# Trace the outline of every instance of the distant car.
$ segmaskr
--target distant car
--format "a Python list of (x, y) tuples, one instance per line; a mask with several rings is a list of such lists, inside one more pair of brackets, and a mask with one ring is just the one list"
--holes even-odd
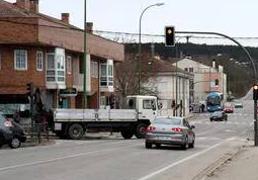
[(243, 108), (243, 103), (242, 102), (238, 102), (238, 101), (234, 103), (236, 109), (237, 108)]
[(26, 136), (24, 132), (24, 130), (19, 124), (15, 122), (11, 119), (10, 118), (6, 118), (3, 114), (0, 113), (0, 147), (5, 144), (7, 144), (12, 148), (18, 148), (21, 146), (21, 142), (25, 142), (26, 140)]
[(233, 113), (234, 111), (234, 107), (232, 103), (225, 103), (224, 105), (224, 109), (223, 109), (225, 113)]
[(210, 114), (210, 121), (219, 121), (217, 120), (222, 121), (227, 121), (227, 114), (223, 111), (216, 111)]
[(190, 126), (188, 122), (185, 118), (181, 117), (157, 117), (148, 127), (146, 131), (145, 146), (148, 149), (152, 148), (153, 143), (154, 144), (158, 147), (160, 147), (162, 143), (163, 144), (170, 145), (180, 145), (183, 149), (192, 148), (194, 147), (195, 139), (195, 134), (193, 131), (194, 126)]

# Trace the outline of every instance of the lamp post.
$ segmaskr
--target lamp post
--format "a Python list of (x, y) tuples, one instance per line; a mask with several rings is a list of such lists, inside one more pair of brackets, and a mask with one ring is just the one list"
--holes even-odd
[(86, 68), (87, 54), (87, 50), (86, 46), (87, 42), (86, 40), (87, 36), (87, 29), (86, 14), (86, 0), (84, 0), (84, 52), (83, 67), (83, 76), (84, 74), (83, 79), (83, 98), (84, 96), (83, 101), (83, 108), (85, 109), (87, 106), (87, 100), (86, 85)]
[(165, 4), (163, 3), (155, 3), (157, 4), (153, 4), (146, 7), (142, 12), (140, 16), (139, 23), (139, 39), (138, 54), (138, 64), (137, 62), (138, 68), (137, 67), (138, 71), (138, 92), (140, 96), (141, 93), (141, 63), (140, 65), (141, 57), (141, 26), (142, 18), (145, 12), (150, 8), (156, 6), (161, 6)]
[[(176, 100), (175, 98), (176, 108), (175, 114), (176, 116), (178, 115), (177, 111), (178, 99), (178, 60), (176, 59)], [(175, 43), (175, 54), (176, 58), (178, 57), (179, 59), (180, 57), (180, 56), (179, 54), (179, 58), (178, 55), (179, 53), (180, 55), (179, 48), (179, 41), (184, 37), (179, 37)]]

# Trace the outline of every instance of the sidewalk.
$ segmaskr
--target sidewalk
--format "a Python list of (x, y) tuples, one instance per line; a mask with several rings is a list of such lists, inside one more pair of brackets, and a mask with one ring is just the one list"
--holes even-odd
[(216, 170), (205, 177), (201, 180), (258, 180), (258, 147), (254, 147), (254, 143), (255, 142), (251, 141), (247, 145), (242, 148), (239, 153), (238, 153), (230, 159), (224, 164), (216, 169)]

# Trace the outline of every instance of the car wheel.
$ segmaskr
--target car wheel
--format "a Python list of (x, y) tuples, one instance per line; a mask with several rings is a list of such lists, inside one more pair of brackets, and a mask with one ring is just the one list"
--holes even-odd
[(21, 140), (20, 142), (19, 138), (15, 137), (13, 137), (9, 144), (10, 147), (14, 149), (17, 148), (19, 148), (21, 145)]
[(145, 143), (145, 148), (147, 149), (151, 149), (152, 147), (152, 143), (146, 142)]
[(147, 128), (146, 124), (142, 123), (141, 123), (136, 126), (135, 135), (138, 139), (143, 138), (145, 137), (146, 133), (146, 128)]
[(189, 148), (188, 137), (186, 137), (185, 142), (182, 146), (181, 146), (183, 150), (185, 150)]
[(4, 138), (0, 135), (0, 149), (5, 143)]
[(154, 145), (158, 148), (162, 147), (161, 146), (161, 144), (157, 143)]
[(195, 137), (194, 136), (192, 143), (189, 144), (189, 148), (194, 148), (195, 141)]
[(83, 125), (77, 124), (73, 124), (69, 127), (68, 132), (68, 134), (70, 138), (76, 140), (76, 139), (80, 139), (82, 138), (84, 134), (84, 130), (82, 126)]
[(133, 132), (131, 129), (124, 129), (126, 130), (122, 130), (121, 133), (122, 137), (125, 139), (131, 139), (134, 133)]

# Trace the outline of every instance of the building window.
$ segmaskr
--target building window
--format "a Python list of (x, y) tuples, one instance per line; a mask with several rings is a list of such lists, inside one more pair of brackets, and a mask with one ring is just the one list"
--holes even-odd
[(67, 56), (67, 74), (72, 74), (72, 57), (71, 56)]
[(100, 82), (101, 86), (107, 86), (107, 65), (105, 64), (101, 64), (101, 84)]
[(36, 67), (37, 71), (43, 71), (43, 58), (44, 60), (43, 56), (44, 58), (43, 53), (42, 51), (37, 51), (36, 58)]
[(189, 69), (190, 70), (188, 71), (193, 73), (193, 67), (190, 67)]
[(113, 86), (113, 64), (101, 64), (101, 86)]
[(14, 60), (15, 70), (27, 70), (27, 50), (19, 49), (17, 50), (15, 50), (14, 53)]
[(91, 64), (91, 69), (90, 67), (91, 71), (91, 77), (96, 78), (98, 78), (98, 62), (94, 61), (92, 61)]
[(64, 82), (65, 80), (65, 57), (62, 55), (56, 55), (57, 69), (56, 68), (57, 72), (57, 81), (60, 82)]
[(188, 68), (184, 68), (185, 71), (188, 71)]
[(47, 56), (47, 69), (46, 67), (47, 71), (47, 81), (55, 81), (55, 58), (54, 53), (48, 53)]

